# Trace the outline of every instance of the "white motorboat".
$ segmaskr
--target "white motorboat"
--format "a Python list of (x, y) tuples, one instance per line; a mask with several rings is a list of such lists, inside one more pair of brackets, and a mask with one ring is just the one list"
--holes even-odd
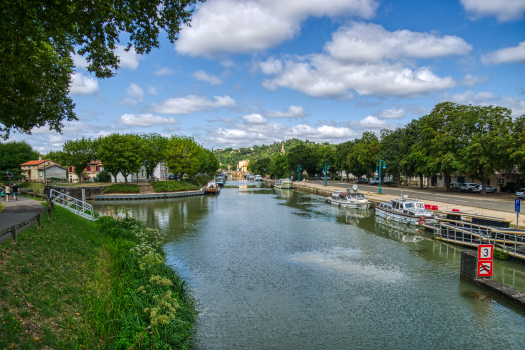
[(275, 188), (284, 189), (291, 189), (293, 188), (293, 184), (292, 180), (288, 179), (277, 179), (274, 185)]
[(263, 180), (262, 176), (258, 175), (255, 175), (254, 177), (254, 181), (263, 181)]
[(407, 195), (404, 195), (403, 198), (397, 198), (387, 202), (382, 202), (379, 206), (375, 208), (375, 215), (383, 218), (390, 222), (391, 221), (398, 222), (402, 224), (412, 225), (433, 224), (438, 221), (434, 218), (434, 212), (425, 209), (424, 203), (416, 199), (409, 199)]
[(353, 185), (353, 192), (348, 192), (336, 191), (332, 193), (331, 197), (326, 200), (326, 204), (327, 203), (334, 205), (338, 205), (339, 207), (351, 209), (369, 209), (371, 204), (364, 195), (358, 192), (357, 185)]

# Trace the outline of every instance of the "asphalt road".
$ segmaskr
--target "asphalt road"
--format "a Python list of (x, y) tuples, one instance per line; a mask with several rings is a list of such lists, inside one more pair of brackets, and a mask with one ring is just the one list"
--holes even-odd
[[(1, 203), (5, 204), (4, 211), (0, 215), (0, 231), (9, 228), (33, 217), (43, 210), (43, 207), (41, 202), (31, 199), (19, 196), (17, 201), (14, 201), (13, 195), (11, 194), (9, 202), (5, 201)], [(0, 237), (0, 243), (11, 237), (10, 233)], [(19, 230), (20, 233), (25, 227)]]
[[(505, 193), (489, 193), (484, 199), (481, 194), (457, 192), (446, 192), (430, 189), (421, 189), (402, 187), (404, 188), (392, 188), (382, 186), (382, 193), (392, 195), (396, 195), (401, 197), (402, 194), (407, 195), (412, 198), (417, 198), (423, 201), (436, 201), (449, 203), (451, 211), (454, 204), (475, 207), (483, 209), (497, 210), (507, 212), (515, 212), (514, 202), (515, 196)], [(326, 185), (337, 187), (344, 189), (351, 188), (355, 184), (354, 182), (344, 183), (328, 180)], [(378, 186), (374, 186), (362, 184), (358, 184), (360, 191), (378, 192)], [(324, 180), (310, 180), (309, 182), (316, 184), (324, 184)]]

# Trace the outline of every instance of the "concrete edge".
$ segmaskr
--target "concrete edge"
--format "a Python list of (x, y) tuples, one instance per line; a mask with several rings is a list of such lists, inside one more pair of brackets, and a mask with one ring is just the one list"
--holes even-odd
[(520, 309), (525, 311), (525, 293), (515, 290), (515, 289), (490, 278), (478, 279), (474, 279), (462, 273), (459, 275), (462, 279), (467, 281), (475, 285), (492, 293), (496, 296), (501, 298), (509, 302)]

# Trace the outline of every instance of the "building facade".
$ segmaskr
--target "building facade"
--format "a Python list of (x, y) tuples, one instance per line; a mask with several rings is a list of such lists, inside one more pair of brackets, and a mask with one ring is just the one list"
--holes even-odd
[(26, 173), (26, 178), (28, 182), (43, 182), (47, 180), (56, 179), (67, 180), (67, 171), (65, 168), (61, 167), (59, 163), (49, 159), (44, 160), (38, 159), (40, 160), (32, 160), (27, 162), (20, 165), (21, 170)]

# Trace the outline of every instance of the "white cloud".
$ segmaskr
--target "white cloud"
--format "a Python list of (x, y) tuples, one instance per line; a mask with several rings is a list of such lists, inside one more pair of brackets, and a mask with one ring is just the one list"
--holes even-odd
[(154, 73), (155, 75), (160, 76), (170, 75), (174, 73), (174, 71), (172, 69), (165, 67), (157, 69)]
[(443, 101), (450, 101), (461, 104), (468, 104), (486, 106), (492, 105), (499, 106), (511, 109), (513, 117), (517, 117), (525, 114), (525, 100), (517, 97), (511, 97), (497, 96), (490, 92), (480, 92), (476, 93), (470, 90), (463, 93), (452, 95), (445, 94), (441, 97)]
[(251, 124), (263, 124), (267, 122), (267, 120), (259, 114), (250, 114), (242, 117), (245, 122)]
[(148, 93), (151, 95), (157, 95), (158, 93), (155, 87), (151, 85), (149, 86), (148, 87)]
[(450, 77), (439, 78), (428, 67), (421, 67), (414, 70), (399, 63), (389, 63), (385, 62), (364, 64), (357, 64), (340, 62), (326, 55), (318, 54), (309, 56), (309, 63), (300, 58), (295, 61), (289, 60), (285, 61), (283, 71), (274, 78), (263, 81), (263, 86), (270, 90), (274, 90), (281, 86), (296, 90), (313, 97), (352, 98), (352, 94), (349, 90), (353, 89), (360, 95), (369, 96), (373, 95), (386, 96), (415, 97), (454, 87), (457, 83)]
[(375, 114), (379, 117), (386, 119), (399, 119), (404, 117), (407, 113), (404, 109), (400, 108), (393, 108), (389, 109), (383, 110)]
[(492, 64), (513, 63), (525, 63), (525, 41), (518, 44), (518, 46), (514, 47), (510, 47), (495, 51), (487, 53), (481, 57), (481, 61), (486, 65)]
[(440, 37), (427, 33), (414, 32), (407, 30), (400, 30), (393, 32), (387, 31), (380, 25), (369, 23), (354, 23), (350, 26), (341, 28), (332, 35), (332, 40), (325, 45), (325, 50), (334, 58), (338, 60), (361, 63), (386, 59), (397, 59), (405, 57), (412, 58), (432, 58), (455, 55), (466, 55), (472, 50), (472, 46), (459, 37), (447, 35)]
[(235, 100), (228, 96), (215, 96), (213, 101), (205, 97), (193, 95), (189, 95), (181, 98), (172, 98), (165, 100), (160, 104), (152, 104), (149, 108), (154, 112), (166, 114), (186, 114), (205, 111), (208, 110), (221, 107), (232, 107), (236, 105)]
[(360, 127), (371, 128), (384, 128), (388, 126), (390, 124), (383, 120), (382, 120), (374, 116), (367, 116), (366, 118), (362, 119), (359, 123)]
[(83, 57), (83, 56), (76, 54), (74, 54), (72, 58), (73, 58), (73, 62), (76, 67), (79, 68), (86, 69), (88, 65), (86, 58)]
[(135, 126), (146, 127), (157, 125), (175, 125), (179, 124), (179, 121), (173, 117), (165, 117), (157, 116), (150, 114), (125, 114), (116, 120), (117, 123), (128, 126), (133, 127)]
[(117, 45), (115, 53), (120, 59), (119, 66), (125, 68), (127, 68), (131, 70), (135, 70), (139, 65), (139, 61), (144, 58), (140, 55), (136, 54), (135, 49), (132, 47), (129, 51), (125, 51), (125, 46), (121, 45)]
[(222, 60), (220, 63), (223, 67), (228, 68), (234, 66), (234, 62), (231, 60)]
[(292, 105), (288, 108), (288, 110), (284, 112), (278, 111), (267, 111), (266, 116), (270, 118), (302, 118), (306, 115), (305, 114), (303, 107)]
[(223, 53), (242, 53), (265, 50), (292, 38), (298, 35), (302, 21), (311, 16), (321, 17), (326, 15), (330, 17), (352, 15), (364, 18), (369, 18), (374, 15), (378, 5), (375, 0), (326, 0), (321, 2), (316, 0), (247, 0), (215, 0), (199, 5), (192, 19), (191, 27), (187, 28), (181, 32), (175, 47), (178, 52), (194, 56), (202, 55), (211, 56)]
[(281, 73), (283, 69), (282, 61), (280, 59), (276, 59), (272, 57), (270, 57), (270, 58), (263, 62), (259, 63), (261, 69), (263, 73), (269, 75), (273, 75)]
[(200, 70), (193, 73), (193, 77), (198, 80), (204, 81), (209, 83), (212, 85), (217, 85), (222, 83), (221, 79), (216, 76), (207, 74), (207, 73), (202, 70)]
[(122, 105), (126, 105), (133, 106), (143, 102), (143, 98), (144, 94), (143, 89), (134, 83), (131, 83), (129, 87), (127, 89), (127, 97), (124, 98), (118, 101), (117, 104)]
[(478, 77), (468, 74), (459, 82), (463, 85), (467, 85), (466, 86), (472, 87), (481, 83), (484, 83), (490, 80), (490, 77), (488, 76), (482, 76)]
[(71, 76), (70, 95), (85, 95), (97, 93), (99, 89), (99, 85), (97, 79), (92, 77), (84, 75), (80, 73), (73, 73)]
[(495, 16), (498, 22), (510, 21), (520, 19), (525, 11), (525, 1), (521, 0), (460, 0), (465, 9), (471, 16), (474, 19), (491, 16)]

